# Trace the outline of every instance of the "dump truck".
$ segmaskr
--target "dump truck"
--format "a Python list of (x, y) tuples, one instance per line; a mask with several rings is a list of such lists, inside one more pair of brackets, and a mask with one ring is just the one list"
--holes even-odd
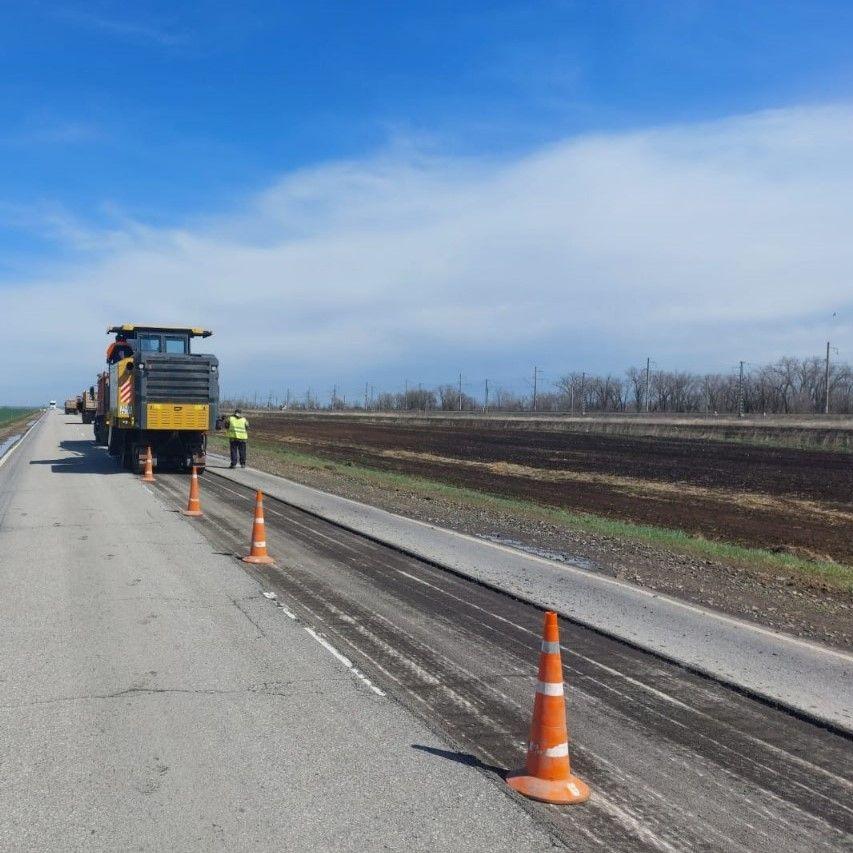
[(66, 415), (75, 414), (78, 412), (77, 397), (66, 399), (64, 403), (64, 412)]
[(78, 408), (82, 416), (82, 423), (89, 424), (93, 422), (97, 408), (97, 393), (94, 386), (90, 386), (78, 399)]
[(215, 428), (219, 404), (218, 360), (214, 355), (193, 353), (190, 348), (194, 338), (208, 338), (213, 332), (199, 328), (171, 327), (124, 324), (108, 328), (108, 333), (116, 336), (106, 351), (107, 369), (99, 374), (95, 389), (96, 406), (93, 422), (95, 441), (107, 446), (109, 454), (117, 459), (123, 467), (141, 473), (150, 450), (154, 467), (188, 470), (194, 466), (203, 469), (206, 463), (207, 434)]

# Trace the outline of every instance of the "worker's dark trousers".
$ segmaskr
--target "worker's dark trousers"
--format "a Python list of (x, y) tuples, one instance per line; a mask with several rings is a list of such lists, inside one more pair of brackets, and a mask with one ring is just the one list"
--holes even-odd
[(239, 462), (242, 466), (246, 466), (247, 440), (230, 439), (230, 448), (231, 466), (233, 467), (237, 465), (239, 457)]

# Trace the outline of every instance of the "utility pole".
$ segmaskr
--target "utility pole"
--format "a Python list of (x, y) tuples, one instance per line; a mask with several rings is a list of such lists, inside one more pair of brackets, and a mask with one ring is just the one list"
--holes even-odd
[(488, 410), (489, 398), (489, 380), (485, 378), (485, 386), (484, 405), (483, 410), (485, 414)]
[(461, 412), (463, 409), (462, 389), (463, 379), (462, 373), (460, 371), (458, 382), (458, 410)]
[(744, 362), (742, 359), (739, 363), (739, 375), (738, 398), (738, 414), (740, 418), (744, 417)]
[(829, 382), (830, 378), (830, 341), (827, 341), (826, 348), (825, 373), (825, 404), (824, 413), (829, 416), (830, 413), (830, 386)]
[(337, 398), (337, 386), (333, 385), (332, 393), (331, 398), (331, 409), (335, 410)]
[(645, 376), (645, 412), (649, 414), (650, 408), (650, 358), (647, 356), (647, 360)]
[(538, 386), (538, 379), (541, 373), (540, 369), (536, 366), (534, 366), (533, 373), (533, 386), (532, 407), (532, 411), (536, 411), (537, 404)]
[(364, 407), (365, 413), (368, 409), (368, 384), (366, 381), (364, 389)]
[(585, 399), (585, 372), (582, 372), (581, 385), (581, 414), (584, 415), (586, 414)]
[(575, 383), (573, 376), (570, 385), (570, 412), (572, 416), (574, 415), (575, 399)]
[(291, 389), (287, 387), (286, 392), (286, 397), (285, 408), (289, 408), (290, 404), (291, 393)]
[(533, 375), (533, 384), (532, 407), (532, 411), (536, 412), (536, 407), (538, 370), (536, 366), (534, 366)]
[(406, 378), (404, 381), (404, 410), (409, 410), (408, 385), (408, 381)]

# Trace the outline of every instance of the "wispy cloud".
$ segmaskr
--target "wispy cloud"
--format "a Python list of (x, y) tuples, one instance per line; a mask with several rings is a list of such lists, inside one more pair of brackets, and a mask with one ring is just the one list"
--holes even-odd
[(158, 22), (101, 14), (90, 9), (70, 6), (63, 6), (52, 9), (53, 16), (76, 26), (127, 39), (151, 43), (166, 47), (178, 47), (188, 42), (186, 33), (176, 31)]
[[(0, 398), (20, 398), (25, 388), (44, 387), (42, 377), (58, 360), (79, 385), (93, 372), (100, 358), (102, 327), (111, 322), (136, 320), (205, 324), (217, 330), (216, 345), (229, 387), (248, 388), (399, 376), (404, 365), (428, 382), (452, 374), (461, 366), (498, 371), (536, 359), (554, 369), (619, 369), (648, 353), (671, 367), (725, 367), (739, 358), (758, 361), (785, 353), (812, 354), (824, 336), (823, 319), (838, 311), (837, 332), (853, 337), (853, 106), (778, 110), (712, 123), (576, 138), (501, 164), (439, 158), (404, 149), (362, 160), (332, 163), (289, 174), (232, 213), (177, 229), (152, 229), (123, 222), (103, 232), (66, 227), (67, 237), (92, 255), (50, 276), (5, 284), (0, 360), (10, 368)], [(54, 343), (41, 355), (27, 346), (34, 328)]]
[(94, 122), (38, 117), (26, 121), (21, 127), (0, 133), (0, 144), (16, 146), (25, 145), (69, 145), (86, 144), (103, 140), (104, 136), (103, 130)]
[(138, 247), (148, 233), (157, 233), (124, 216), (111, 205), (102, 205), (98, 212), (107, 224), (95, 224), (90, 219), (85, 219), (75, 215), (64, 206), (53, 202), (36, 201), (29, 204), (14, 204), (0, 201), (0, 229), (23, 232), (46, 244), (52, 244), (60, 255), (66, 258), (72, 255), (88, 258), (89, 263), (94, 256), (113, 256), (118, 252)]

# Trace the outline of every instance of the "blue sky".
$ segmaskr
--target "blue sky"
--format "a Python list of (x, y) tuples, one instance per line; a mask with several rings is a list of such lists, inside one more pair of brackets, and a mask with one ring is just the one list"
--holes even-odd
[[(849, 306), (837, 284), (848, 272), (843, 248), (825, 271), (825, 302), (781, 296), (785, 317), (746, 306), (735, 318), (716, 316), (713, 283), (701, 283), (705, 262), (725, 255), (736, 236), (717, 229), (727, 204), (746, 196), (755, 175), (767, 197), (795, 192), (805, 205), (823, 184), (838, 193), (849, 176), (848, 136), (853, 78), (853, 4), (846, 2), (591, 2), (413, 3), (39, 2), (3, 5), (0, 15), (0, 293), (10, 309), (37, 293), (99, 307), (88, 314), (94, 346), (69, 353), (66, 382), (96, 369), (103, 324), (131, 318), (136, 300), (102, 299), (90, 289), (120, 268), (130, 282), (143, 282), (150, 269), (186, 288), (186, 300), (163, 306), (171, 320), (191, 306), (219, 324), (217, 339), (231, 359), (230, 385), (253, 391), (251, 311), (278, 316), (307, 359), (282, 346), (282, 367), (258, 387), (395, 384), (402, 373), (435, 383), (459, 371), (515, 381), (525, 365), (540, 361), (555, 379), (562, 369), (621, 370), (653, 349), (668, 363), (726, 369), (741, 353), (717, 352), (721, 328), (733, 329), (753, 359), (774, 358), (787, 347), (818, 350), (826, 311), (841, 313), (833, 333), (849, 334)], [(638, 223), (664, 203), (678, 205), (699, 172), (734, 193), (679, 218), (697, 216), (694, 253), (697, 284), (692, 297), (675, 307), (650, 258), (640, 303), (657, 306), (641, 335), (621, 296), (636, 259), (615, 270), (625, 241), (598, 245), (612, 215), (620, 222), (619, 188), (610, 187), (598, 164), (610, 163), (609, 174), (642, 155), (620, 190), (647, 203), (637, 208)], [(519, 273), (498, 287), (497, 314), (477, 317), (476, 303), (488, 290), (480, 279), (502, 227), (477, 235), (483, 255), (448, 254), (435, 286), (406, 279), (444, 227), (450, 235), (480, 220), (475, 209), (505, 184), (526, 214), (517, 227), (531, 239), (512, 254)], [(545, 220), (535, 226), (537, 165), (551, 163), (567, 189), (546, 202), (555, 209), (571, 198), (574, 211), (614, 192), (615, 205), (577, 251), (542, 269), (543, 259), (560, 254), (561, 232)], [(819, 241), (791, 247), (791, 235), (809, 230), (766, 209), (750, 214), (767, 238), (779, 239), (786, 270), (809, 264)], [(582, 290), (581, 269), (612, 302), (610, 311), (551, 322), (554, 294)], [(315, 277), (316, 265), (296, 263), (309, 241), (324, 258), (355, 238), (367, 256), (344, 255), (365, 274), (348, 292), (342, 272)], [(364, 341), (328, 316), (350, 302), (371, 307), (357, 326), (396, 329), (417, 315), (407, 335)], [(253, 278), (239, 284), (244, 302), (233, 304), (231, 263), (261, 247), (282, 252), (249, 263)], [(234, 249), (217, 267), (195, 274), (190, 248), (207, 245)], [(849, 207), (834, 197), (811, 214), (831, 230), (849, 223)], [(19, 399), (40, 381), (21, 372), (0, 379), (0, 399)], [(663, 344), (654, 329), (675, 309), (686, 332)], [(756, 306), (763, 300), (751, 257), (741, 259), (739, 292), (756, 285)], [(527, 334), (504, 331), (499, 310), (530, 319)], [(572, 246), (597, 212), (592, 208), (567, 235)], [(531, 258), (544, 286), (519, 278)], [(328, 346), (343, 333), (353, 342), (347, 354)], [(662, 279), (672, 263), (664, 240), (659, 255)], [(687, 302), (707, 300), (711, 310), (690, 314)], [(591, 245), (598, 250), (574, 271), (574, 259)], [(526, 293), (523, 306), (506, 295), (513, 288)], [(449, 335), (447, 315), (466, 319)], [(765, 256), (761, 276), (779, 276)], [(805, 132), (808, 140), (794, 151), (789, 142)], [(384, 290), (372, 290), (366, 280), (384, 280)], [(579, 182), (593, 195), (573, 194)], [(68, 314), (56, 308), (59, 330)]]

